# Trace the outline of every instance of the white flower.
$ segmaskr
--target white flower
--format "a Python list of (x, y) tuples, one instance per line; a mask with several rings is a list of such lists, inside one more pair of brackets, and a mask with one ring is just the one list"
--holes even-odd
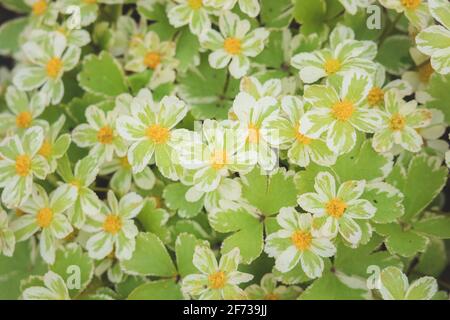
[(44, 276), (43, 281), (45, 286), (33, 286), (26, 289), (24, 291), (22, 294), (23, 300), (70, 300), (69, 293), (65, 282), (62, 277), (52, 271), (48, 271)]

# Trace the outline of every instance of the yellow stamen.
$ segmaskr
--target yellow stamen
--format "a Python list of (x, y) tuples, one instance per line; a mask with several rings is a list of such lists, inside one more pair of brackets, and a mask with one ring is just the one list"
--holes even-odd
[(41, 147), (37, 153), (47, 158), (52, 154), (52, 145), (48, 140), (44, 140)]
[(27, 128), (31, 125), (32, 119), (32, 115), (30, 112), (26, 111), (22, 112), (20, 112), (16, 117), (16, 126), (19, 128)]
[(37, 0), (32, 6), (32, 10), (33, 14), (38, 16), (43, 14), (47, 9), (48, 5), (47, 6), (47, 1), (43, 0)]
[(107, 216), (103, 224), (103, 229), (107, 232), (113, 234), (113, 235), (117, 233), (121, 230), (122, 226), (122, 222), (119, 216), (111, 214)]
[(220, 289), (224, 287), (226, 283), (226, 274), (222, 271), (218, 271), (208, 276), (208, 279), (210, 288), (215, 289)]
[(266, 294), (264, 297), (264, 300), (279, 300), (279, 296), (277, 294), (273, 293), (268, 293), (270, 294)]
[(15, 168), (16, 172), (19, 176), (23, 176), (23, 177), (28, 175), (31, 169), (31, 158), (27, 155), (18, 155), (16, 159)]
[(220, 150), (216, 151), (211, 155), (210, 160), (211, 167), (216, 170), (219, 170), (223, 168), (227, 163), (227, 155), (226, 151), (223, 151)]
[(333, 116), (337, 119), (341, 121), (347, 121), (352, 115), (354, 111), (354, 107), (352, 103), (346, 100), (345, 100), (335, 103), (334, 105), (331, 112)]
[(203, 1), (201, 0), (188, 0), (188, 4), (193, 10), (197, 10), (201, 8), (203, 4)]
[(401, 0), (402, 5), (407, 9), (412, 10), (414, 10), (421, 4), (422, 0)]
[(390, 129), (395, 131), (400, 130), (402, 130), (405, 126), (406, 122), (404, 117), (398, 113), (397, 113), (393, 115), (389, 121), (389, 125)]
[(326, 60), (323, 67), (324, 67), (325, 71), (328, 75), (331, 75), (339, 71), (341, 67), (341, 65), (340, 61), (336, 59), (331, 58)]
[(89, 4), (93, 4), (97, 3), (97, 0), (83, 0), (84, 3)]
[(75, 179), (73, 180), (69, 183), (69, 184), (77, 188), (78, 190), (81, 186), (81, 182), (79, 180)]
[(248, 126), (248, 136), (247, 138), (250, 143), (254, 144), (258, 143), (260, 134), (259, 133), (259, 129), (255, 124), (251, 123)]
[(37, 219), (37, 223), (41, 228), (45, 228), (49, 226), (52, 221), (53, 217), (53, 213), (51, 209), (47, 207), (38, 211), (36, 218)]
[(368, 103), (371, 106), (375, 106), (382, 102), (384, 99), (384, 92), (381, 88), (377, 87), (373, 87), (369, 92), (367, 97)]
[(120, 164), (123, 168), (127, 169), (131, 168), (131, 166), (127, 158), (127, 156), (119, 158)]
[(109, 126), (105, 126), (101, 128), (100, 129), (97, 133), (97, 139), (100, 143), (105, 144), (111, 144), (114, 138), (114, 134), (112, 128), (109, 127)]
[(230, 38), (225, 39), (224, 44), (224, 48), (228, 53), (232, 55), (236, 55), (240, 53), (241, 51), (241, 42), (239, 39), (232, 37), (228, 37)]
[(147, 128), (146, 133), (147, 137), (152, 140), (155, 144), (163, 144), (167, 142), (169, 140), (170, 136), (170, 132), (168, 128), (163, 127), (158, 124), (154, 124)]
[(304, 231), (300, 230), (296, 230), (291, 236), (291, 240), (294, 245), (298, 250), (303, 251), (309, 249), (311, 245), (312, 240), (312, 236), (311, 233)]
[(331, 216), (335, 218), (340, 218), (344, 213), (347, 207), (347, 205), (345, 202), (338, 198), (332, 198), (325, 206), (326, 212)]
[(300, 128), (298, 125), (295, 129), (295, 136), (297, 141), (301, 144), (307, 145), (311, 143), (312, 141), (312, 139), (300, 133)]
[(161, 62), (161, 56), (159, 53), (155, 52), (150, 52), (148, 53), (147, 53), (144, 59), (144, 63), (147, 67), (151, 69), (155, 69)]
[(56, 79), (60, 73), (61, 70), (63, 66), (62, 60), (56, 57), (52, 57), (48, 62), (46, 66), (46, 71), (48, 76), (53, 79)]

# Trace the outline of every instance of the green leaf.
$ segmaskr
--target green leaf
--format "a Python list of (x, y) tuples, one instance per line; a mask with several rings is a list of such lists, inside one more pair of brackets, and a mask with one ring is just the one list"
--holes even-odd
[(393, 222), (404, 214), (404, 210), (403, 201), (404, 197), (402, 193), (396, 188), (389, 184), (384, 182), (376, 182), (367, 184), (364, 192), (361, 198), (369, 200), (377, 209), (375, 216), (371, 219), (377, 223), (388, 223)]
[(447, 254), (445, 250), (445, 244), (443, 240), (432, 238), (430, 238), (430, 241), (424, 253), (419, 257), (419, 261), (415, 269), (415, 270), (423, 274), (431, 276), (437, 277), (443, 272), (447, 265), (448, 261)]
[(196, 55), (198, 55), (200, 45), (198, 40), (196, 36), (190, 32), (189, 27), (185, 27), (180, 31), (180, 35), (177, 40), (176, 54), (175, 56), (179, 61), (178, 70), (181, 72), (185, 72), (188, 68), (194, 64), (194, 59)]
[(450, 87), (450, 74), (444, 75), (439, 74), (435, 72), (432, 75), (428, 83), (427, 92), (431, 99), (427, 101), (426, 106), (430, 108), (434, 108), (440, 110), (444, 113), (446, 124), (450, 123), (450, 108), (448, 107), (448, 103), (450, 100), (450, 90), (447, 89)]
[(377, 61), (384, 65), (387, 72), (396, 75), (400, 75), (412, 66), (414, 65), (409, 53), (409, 50), (412, 46), (411, 40), (408, 36), (402, 35), (394, 35), (389, 37), (383, 42), (379, 48), (377, 57)]
[(269, 40), (263, 51), (253, 60), (258, 63), (264, 64), (268, 67), (279, 69), (283, 65), (284, 61), (283, 40), (283, 35), (281, 31), (275, 31), (270, 33)]
[(165, 187), (163, 194), (164, 199), (166, 205), (169, 209), (177, 211), (178, 215), (183, 218), (190, 218), (196, 216), (200, 212), (203, 207), (203, 199), (201, 199), (196, 202), (190, 202), (186, 200), (185, 196), (186, 192), (190, 189), (190, 186), (186, 186), (181, 183), (174, 183)]
[(270, 28), (284, 28), (288, 26), (293, 18), (292, 14), (293, 14), (292, 0), (280, 0), (276, 1), (270, 0), (261, 0), (261, 10), (260, 14), (261, 20), (265, 27)]
[(307, 34), (317, 32), (317, 29), (321, 29), (325, 24), (322, 22), (325, 20), (327, 7), (325, 0), (317, 0), (313, 1), (309, 0), (296, 0), (294, 5), (294, 9), (293, 14), (296, 21), (302, 25), (300, 29), (302, 33)]
[(127, 276), (123, 281), (115, 285), (116, 292), (122, 297), (120, 298), (125, 298), (129, 296), (129, 295), (134, 289), (148, 281), (144, 278), (139, 276)]
[(17, 243), (13, 257), (7, 257), (0, 254), (0, 299), (17, 299), (21, 293), (20, 288), (20, 284), (21, 280), (25, 279), (30, 275), (43, 275), (47, 269), (45, 264), (38, 254), (34, 259), (31, 255), (33, 250), (31, 241)]
[(169, 241), (171, 236), (169, 230), (166, 225), (169, 218), (169, 214), (166, 210), (161, 208), (157, 208), (156, 200), (153, 198), (148, 198), (145, 203), (143, 208), (137, 217), (139, 221), (144, 227), (145, 231), (150, 232), (158, 236), (165, 243)]
[(121, 261), (122, 269), (127, 273), (134, 275), (152, 276), (169, 277), (178, 275), (176, 269), (168, 253), (166, 248), (160, 239), (155, 235), (151, 233), (140, 233), (136, 239), (136, 248), (130, 260)]
[(433, 216), (435, 217), (426, 218), (416, 222), (412, 224), (415, 231), (439, 238), (440, 239), (450, 239), (450, 217), (446, 216)]
[(151, 77), (153, 73), (153, 70), (146, 70), (144, 71), (139, 73), (135, 73), (131, 75), (127, 78), (133, 95), (137, 95), (139, 91), (143, 88), (144, 88), (149, 84)]
[(146, 283), (138, 287), (131, 292), (127, 299), (130, 300), (182, 300), (183, 298), (179, 284), (172, 280), (160, 280)]
[(0, 4), (9, 10), (11, 10), (20, 13), (27, 13), (31, 11), (31, 7), (26, 4), (24, 0), (0, 0)]
[[(84, 290), (90, 282), (94, 273), (94, 261), (83, 251), (81, 247), (73, 243), (68, 245), (64, 248), (57, 250), (54, 264), (50, 266), (50, 269), (61, 276), (65, 281), (68, 286), (71, 297), (73, 297)], [(76, 281), (79, 281), (79, 287), (70, 288), (77, 285)]]
[(242, 190), (243, 197), (252, 205), (256, 207), (263, 215), (268, 216), (276, 214), (283, 207), (291, 207), (297, 205), (297, 193), (294, 182), (292, 170), (287, 172), (283, 167), (275, 170), (269, 175), (262, 173), (260, 167), (255, 167), (252, 171), (241, 178), (242, 184), (243, 185)]
[(82, 71), (79, 73), (78, 78), (80, 85), (83, 89), (90, 93), (98, 94), (104, 96), (109, 96), (113, 97), (119, 95), (119, 94), (128, 92), (128, 88), (126, 82), (123, 70), (119, 62), (112, 57), (110, 53), (103, 51), (98, 56), (92, 55), (92, 54), (84, 58), (82, 65)]
[(332, 169), (327, 167), (322, 167), (316, 164), (312, 163), (304, 170), (299, 171), (295, 174), (294, 181), (298, 194), (308, 193), (309, 192), (315, 192), (314, 186), (315, 178), (319, 172), (328, 172), (336, 178), (336, 175)]
[(198, 273), (198, 269), (194, 266), (193, 262), (193, 256), (196, 246), (201, 244), (205, 244), (205, 241), (199, 240), (192, 234), (182, 233), (177, 238), (175, 242), (175, 247), (176, 259), (179, 273), (182, 278), (190, 274)]
[(386, 25), (386, 16), (383, 14), (381, 14), (381, 27), (377, 28), (369, 29), (367, 26), (367, 22), (369, 15), (366, 10), (358, 10), (354, 16), (346, 12), (343, 19), (343, 24), (351, 28), (355, 33), (355, 38), (359, 40), (370, 40), (374, 41), (378, 39), (385, 29)]
[(3, 23), (0, 27), (0, 54), (5, 55), (11, 55), (17, 52), (19, 48), (20, 44), (19, 45), (20, 36), (22, 32), (28, 24), (28, 18), (17, 18)]

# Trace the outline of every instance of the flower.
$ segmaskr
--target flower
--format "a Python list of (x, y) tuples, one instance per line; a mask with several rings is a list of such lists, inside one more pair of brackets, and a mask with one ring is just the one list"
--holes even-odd
[(403, 13), (409, 21), (413, 26), (419, 29), (426, 27), (430, 19), (429, 11), (428, 6), (426, 2), (422, 0), (380, 0), (380, 4), (389, 9), (394, 9), (398, 13)]
[(67, 158), (63, 158), (58, 165), (58, 174), (60, 175), (67, 185), (76, 186), (77, 196), (75, 203), (68, 211), (68, 215), (73, 225), (78, 228), (81, 228), (84, 224), (86, 220), (86, 215), (95, 215), (98, 211), (100, 207), (100, 200), (94, 191), (89, 188), (89, 187), (94, 181), (99, 171), (98, 161), (95, 157), (87, 156), (77, 162), (73, 173), (72, 172), (70, 164)]
[(445, 118), (444, 114), (441, 110), (433, 109), (428, 109), (431, 111), (432, 117), (430, 124), (428, 126), (421, 128), (417, 128), (416, 130), (422, 137), (424, 141), (424, 147), (429, 148), (443, 159), (445, 153), (449, 148), (448, 144), (444, 139), (438, 139), (445, 134), (446, 128)]
[(229, 70), (231, 75), (235, 78), (240, 78), (247, 74), (250, 64), (249, 57), (256, 57), (264, 48), (264, 44), (270, 33), (264, 28), (257, 28), (251, 31), (249, 21), (245, 20), (240, 20), (238, 16), (230, 12), (225, 12), (219, 18), (219, 25), (220, 33), (212, 29), (205, 32), (200, 36), (200, 41), (202, 46), (213, 51), (208, 57), (209, 63), (213, 68), (220, 69), (225, 68), (229, 63)]
[(104, 164), (100, 171), (100, 175), (105, 175), (112, 174), (110, 185), (113, 190), (122, 195), (126, 194), (132, 187), (132, 180), (136, 185), (136, 186), (144, 190), (151, 190), (155, 184), (156, 178), (153, 172), (149, 167), (145, 167), (142, 171), (137, 173), (133, 173), (132, 168), (126, 156), (120, 157), (114, 159), (110, 162)]
[(88, 124), (79, 124), (72, 132), (72, 139), (79, 147), (90, 148), (89, 155), (97, 158), (101, 161), (111, 161), (114, 155), (121, 157), (125, 156), (127, 151), (127, 145), (123, 138), (116, 132), (116, 120), (119, 114), (118, 110), (113, 110), (106, 113), (94, 104), (86, 109), (85, 113)]
[(393, 266), (389, 266), (381, 271), (379, 281), (380, 286), (379, 290), (383, 299), (386, 300), (431, 300), (438, 290), (437, 281), (433, 278), (428, 276), (419, 278), (410, 284), (405, 274), (398, 268)]
[(416, 42), (418, 50), (431, 57), (431, 64), (434, 70), (442, 74), (450, 74), (450, 11), (448, 1), (444, 0), (429, 0), (428, 4), (431, 15), (442, 25), (433, 25), (421, 31), (416, 38)]
[(49, 25), (53, 25), (57, 22), (58, 12), (57, 3), (50, 0), (24, 0), (25, 4), (31, 7), (31, 17), (30, 21), (31, 25), (40, 25), (44, 24)]
[(327, 133), (326, 138), (326, 142), (329, 149), (336, 153), (342, 154), (351, 151), (356, 142), (356, 134), (355, 129), (364, 132), (373, 132), (380, 126), (381, 120), (380, 112), (372, 108), (366, 108), (364, 104), (369, 91), (372, 86), (370, 78), (366, 74), (358, 73), (346, 74), (336, 87), (329, 85), (313, 85), (305, 87), (304, 96), (305, 101), (314, 106), (301, 117), (300, 121), (302, 125), (299, 130), (301, 134), (305, 135), (312, 138), (318, 138), (325, 132)]
[(9, 84), (11, 80), (11, 74), (8, 68), (4, 67), (0, 67), (0, 97), (4, 95)]
[(26, 288), (22, 293), (23, 300), (70, 300), (70, 297), (67, 286), (65, 282), (61, 276), (52, 271), (48, 271), (43, 278), (43, 282), (44, 286), (34, 286)]
[(63, 8), (67, 8), (71, 6), (75, 6), (79, 8), (80, 12), (80, 26), (84, 27), (89, 25), (94, 22), (97, 18), (99, 7), (99, 2), (106, 2), (99, 0), (60, 0), (61, 6)]
[(174, 59), (175, 53), (175, 43), (171, 41), (167, 41), (161, 42), (157, 33), (150, 31), (145, 36), (143, 39), (137, 38), (129, 50), (128, 60), (124, 69), (135, 72), (142, 72), (148, 69), (153, 71), (149, 84), (152, 90), (161, 84), (175, 81), (175, 73), (174, 69), (178, 64), (178, 60)]
[(174, 154), (174, 147), (180, 138), (187, 134), (187, 130), (181, 129), (173, 129), (185, 116), (188, 112), (188, 108), (185, 103), (174, 96), (166, 96), (158, 103), (154, 103), (151, 91), (142, 88), (137, 97), (132, 100), (131, 110), (132, 116), (126, 115), (120, 116), (117, 121), (117, 129), (121, 137), (132, 143), (128, 151), (128, 160), (132, 167), (134, 173), (141, 172), (149, 163), (153, 156), (155, 157), (156, 165), (163, 175), (174, 180), (178, 178), (177, 168), (173, 160)]
[(315, 224), (325, 236), (334, 237), (339, 233), (345, 241), (353, 245), (357, 245), (360, 241), (362, 236), (362, 231), (360, 225), (354, 220), (367, 220), (373, 217), (377, 209), (367, 200), (363, 199), (359, 199), (364, 191), (365, 185), (365, 180), (354, 180), (343, 182), (337, 189), (334, 177), (329, 172), (320, 172), (316, 175), (314, 186), (315, 192), (311, 192), (302, 194), (298, 197), (298, 204), (305, 210), (314, 214)]
[(357, 12), (359, 8), (366, 8), (375, 1), (373, 0), (339, 0), (339, 1), (345, 9), (348, 12), (352, 15), (355, 15)]
[(84, 225), (83, 230), (93, 234), (87, 241), (86, 246), (90, 257), (97, 259), (103, 259), (114, 250), (115, 256), (120, 260), (126, 260), (130, 259), (135, 249), (135, 238), (138, 234), (138, 230), (132, 219), (137, 216), (141, 210), (144, 204), (142, 197), (135, 193), (129, 193), (123, 197), (118, 201), (113, 192), (108, 190), (107, 199), (108, 205), (103, 204), (99, 213), (89, 217), (88, 222)]
[(253, 18), (259, 14), (260, 10), (260, 5), (258, 0), (204, 0), (205, 5), (213, 7), (215, 9), (226, 11), (230, 10), (234, 7), (236, 3), (239, 3), (239, 6), (242, 12)]
[(417, 109), (417, 102), (413, 100), (406, 102), (398, 96), (397, 91), (391, 91), (385, 94), (385, 109), (382, 115), (382, 121), (374, 135), (372, 142), (373, 148), (378, 152), (389, 152), (396, 143), (406, 150), (413, 152), (419, 152), (424, 141), (421, 136), (415, 129), (425, 127), (430, 124), (432, 117), (431, 111), (423, 108)]
[(272, 148), (276, 147), (280, 144), (278, 130), (272, 128), (267, 124), (279, 121), (279, 110), (277, 106), (277, 101), (271, 97), (264, 97), (256, 101), (249, 93), (241, 92), (236, 97), (233, 103), (232, 111), (235, 115), (240, 124), (247, 132), (245, 137), (246, 141), (245, 148), (257, 154), (257, 160), (262, 169), (267, 170), (273, 170), (277, 164), (278, 157), (276, 153)]
[(313, 278), (320, 277), (324, 269), (324, 265), (322, 257), (331, 257), (336, 253), (336, 249), (332, 242), (327, 238), (319, 234), (313, 227), (313, 219), (310, 213), (300, 214), (292, 208), (282, 208), (277, 216), (277, 221), (282, 230), (269, 234), (266, 239), (265, 251), (269, 256), (275, 258), (275, 268), (284, 273), (293, 269), (299, 262), (303, 270), (308, 277)]
[(219, 265), (211, 249), (203, 245), (199, 245), (195, 247), (193, 259), (193, 264), (202, 274), (191, 274), (185, 277), (182, 282), (182, 291), (191, 296), (199, 296), (199, 300), (239, 299), (243, 299), (247, 298), (246, 293), (242, 289), (238, 287), (238, 284), (250, 281), (254, 277), (250, 274), (237, 271), (240, 260), (240, 252), (237, 247), (221, 257)]
[(245, 92), (251, 95), (254, 99), (258, 100), (264, 97), (272, 97), (276, 99), (281, 99), (282, 93), (282, 84), (280, 79), (270, 79), (262, 83), (255, 77), (251, 76), (246, 76), (241, 79), (240, 84), (240, 91)]
[(50, 169), (49, 173), (54, 172), (57, 166), (57, 160), (63, 157), (67, 151), (70, 145), (71, 141), (70, 135), (71, 134), (67, 133), (60, 135), (59, 134), (64, 124), (65, 120), (65, 116), (61, 115), (58, 120), (53, 123), (49, 126), (44, 126), (44, 138), (42, 144), (38, 150), (38, 154), (42, 156), (46, 159), (49, 164)]
[(277, 287), (277, 282), (273, 274), (265, 274), (261, 280), (260, 285), (254, 284), (246, 288), (245, 291), (251, 300), (295, 300), (299, 296), (302, 291), (301, 287), (295, 286), (291, 286), (287, 287), (283, 285)]
[(59, 187), (48, 196), (46, 192), (41, 186), (35, 185), (32, 195), (28, 200), (19, 207), (22, 212), (26, 213), (13, 221), (11, 225), (18, 242), (26, 240), (41, 229), (40, 242), (40, 253), (43, 259), (49, 264), (53, 264), (55, 260), (56, 240), (64, 238), (71, 233), (73, 229), (68, 219), (63, 213), (75, 203), (77, 193), (75, 187), (64, 184)]
[(288, 149), (288, 158), (291, 162), (303, 167), (308, 166), (311, 161), (323, 166), (329, 166), (335, 163), (337, 157), (335, 153), (328, 148), (324, 140), (320, 138), (314, 139), (300, 133), (301, 124), (300, 120), (304, 113), (304, 105), (302, 99), (292, 96), (285, 96), (282, 100), (282, 110), (284, 111), (285, 117), (273, 121), (269, 121), (267, 125), (274, 130), (277, 130), (280, 137), (280, 149)]
[(9, 225), (9, 219), (7, 214), (0, 205), (0, 254), (4, 253), (3, 254), (10, 257), (13, 255), (16, 241), (14, 233)]
[(46, 96), (48, 100), (55, 104), (61, 101), (64, 94), (64, 85), (61, 78), (64, 73), (74, 68), (77, 64), (79, 60), (81, 51), (79, 47), (71, 46), (67, 47), (67, 41), (65, 37), (59, 33), (55, 33), (52, 37), (49, 37), (40, 43), (32, 42), (28, 42), (23, 45), (23, 51), (30, 63), (19, 68), (13, 79), (13, 84), (21, 90), (28, 91), (37, 89)]
[(201, 136), (195, 135), (191, 137), (191, 141), (186, 141), (184, 145), (180, 145), (179, 155), (180, 161), (180, 165), (189, 170), (195, 170), (192, 181), (196, 189), (205, 192), (210, 192), (216, 190), (220, 183), (222, 178), (228, 176), (231, 170), (243, 173), (249, 172), (256, 163), (256, 155), (254, 151), (245, 151), (245, 144), (246, 138), (248, 131), (236, 124), (231, 124), (229, 128), (227, 122), (219, 122), (207, 119), (203, 123), (203, 135), (205, 139), (205, 144)]
[(292, 57), (291, 62), (292, 66), (298, 69), (301, 80), (306, 83), (313, 83), (324, 77), (330, 77), (343, 76), (349, 72), (365, 72), (371, 75), (375, 73), (376, 67), (373, 61), (377, 53), (377, 48), (375, 43), (371, 41), (360, 41), (354, 40), (355, 36), (353, 30), (340, 24), (331, 32), (329, 38), (329, 47), (311, 52), (302, 52)]
[(132, 17), (128, 16), (120, 16), (117, 21), (116, 29), (114, 32), (114, 45), (110, 48), (115, 56), (128, 55), (128, 49), (132, 48), (141, 43), (147, 33), (148, 25), (146, 19), (141, 19), (138, 24)]
[(46, 106), (46, 100), (44, 95), (37, 93), (33, 94), (30, 100), (25, 92), (19, 90), (13, 86), (8, 86), (5, 97), (8, 108), (11, 112), (5, 112), (0, 114), (0, 131), (3, 133), (8, 133), (8, 131), (18, 132), (22, 132), (28, 128), (36, 125), (39, 126), (44, 127), (48, 125), (46, 121), (37, 119), (43, 112)]
[(169, 20), (170, 24), (177, 28), (188, 25), (191, 32), (196, 35), (199, 35), (206, 30), (210, 29), (211, 25), (209, 14), (212, 13), (212, 8), (207, 6), (204, 0), (174, 0), (178, 4), (168, 8), (167, 16)]
[(35, 126), (27, 129), (21, 137), (17, 135), (4, 139), (0, 146), (0, 187), (4, 188), (2, 194), (1, 202), (9, 208), (13, 208), (18, 206), (28, 198), (32, 190), (33, 176), (43, 180), (49, 171), (49, 166), (44, 157), (38, 154), (39, 149), (43, 141), (43, 129)]
[(68, 24), (66, 19), (65, 23), (55, 25), (51, 27), (43, 27), (38, 29), (32, 30), (27, 38), (29, 41), (33, 41), (39, 43), (47, 39), (52, 37), (56, 33), (65, 37), (68, 46), (83, 47), (91, 41), (89, 32), (83, 29), (71, 28)]

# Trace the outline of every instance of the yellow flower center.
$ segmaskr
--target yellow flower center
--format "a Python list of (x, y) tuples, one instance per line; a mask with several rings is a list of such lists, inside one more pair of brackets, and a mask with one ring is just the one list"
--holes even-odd
[(352, 103), (349, 101), (345, 100), (335, 103), (334, 105), (331, 112), (333, 116), (337, 119), (341, 121), (347, 121), (352, 115), (354, 111), (354, 107)]
[(114, 136), (112, 128), (109, 127), (109, 126), (105, 126), (101, 128), (100, 129), (97, 133), (97, 139), (100, 143), (105, 144), (111, 144), (113, 140)]
[(41, 147), (38, 152), (38, 154), (42, 155), (43, 157), (47, 158), (51, 155), (52, 151), (52, 145), (48, 140), (44, 140)]
[(103, 229), (107, 232), (113, 234), (113, 235), (120, 231), (122, 227), (122, 222), (119, 216), (111, 214), (107, 216), (103, 224)]
[(329, 201), (325, 206), (326, 212), (331, 216), (335, 218), (340, 218), (344, 213), (347, 207), (347, 205), (345, 202), (338, 198), (334, 198)]
[(258, 143), (259, 139), (259, 129), (255, 124), (251, 123), (248, 126), (248, 136), (247, 138), (250, 143), (254, 144)]
[(46, 10), (48, 6), (47, 3), (47, 1), (43, 0), (37, 0), (32, 6), (32, 11), (34, 15), (42, 15)]
[(19, 176), (23, 176), (23, 177), (28, 175), (31, 169), (31, 158), (27, 155), (19, 155), (16, 159), (15, 168), (16, 172)]
[(159, 53), (155, 52), (150, 52), (148, 53), (147, 53), (144, 59), (144, 63), (147, 67), (151, 69), (155, 69), (161, 62), (161, 56)]
[(389, 125), (390, 129), (395, 131), (397, 130), (401, 130), (404, 128), (405, 124), (405, 118), (401, 115), (397, 113), (393, 115), (389, 121)]
[(197, 10), (201, 8), (203, 4), (203, 1), (201, 0), (188, 0), (188, 4), (193, 10)]
[(163, 144), (167, 142), (170, 137), (170, 133), (169, 129), (161, 126), (157, 124), (154, 124), (147, 128), (146, 134), (148, 138), (152, 140), (155, 144)]
[(423, 65), (418, 68), (419, 76), (420, 81), (424, 83), (428, 83), (431, 76), (434, 72), (434, 70), (432, 67), (430, 62), (427, 63)]
[(239, 39), (232, 37), (228, 37), (230, 38), (225, 39), (224, 44), (224, 48), (228, 53), (232, 55), (236, 55), (240, 53), (241, 51), (241, 42)]
[(28, 128), (30, 125), (32, 121), (32, 115), (30, 112), (26, 111), (22, 112), (20, 112), (16, 117), (16, 126), (20, 128)]
[(420, 4), (421, 4), (422, 0), (401, 0), (402, 5), (407, 9), (412, 10), (416, 9)]
[(120, 164), (123, 168), (128, 169), (131, 167), (131, 166), (127, 158), (127, 156), (119, 158)]
[(49, 226), (52, 221), (53, 217), (53, 213), (51, 209), (47, 207), (38, 211), (36, 218), (37, 219), (37, 223), (41, 228), (45, 228)]
[(227, 161), (227, 154), (226, 152), (221, 150), (217, 150), (211, 155), (210, 160), (211, 167), (216, 170), (220, 170), (221, 169), (226, 165)]
[(301, 144), (307, 145), (311, 143), (312, 141), (312, 139), (300, 133), (300, 128), (298, 125), (295, 129), (295, 136), (297, 141)]
[(311, 233), (299, 230), (297, 230), (292, 234), (291, 238), (292, 242), (297, 249), (301, 251), (307, 250), (311, 245), (312, 239), (312, 237)]
[(79, 180), (75, 179), (76, 180), (72, 180), (69, 184), (73, 186), (78, 189), (81, 187), (81, 182)]
[(329, 75), (333, 74), (339, 71), (341, 67), (341, 65), (340, 61), (336, 59), (331, 58), (326, 60), (323, 67), (324, 67), (326, 73)]
[(381, 88), (377, 87), (373, 87), (369, 92), (367, 97), (368, 103), (371, 106), (375, 106), (382, 102), (384, 98), (384, 92)]
[(50, 59), (46, 66), (46, 70), (47, 74), (49, 77), (54, 79), (58, 77), (63, 66), (62, 60), (56, 57), (54, 57)]
[(84, 3), (89, 4), (93, 4), (97, 3), (97, 0), (83, 0)]
[(215, 289), (219, 289), (224, 287), (226, 283), (226, 276), (224, 272), (222, 271), (218, 271), (208, 276), (208, 279), (210, 288)]
[(270, 294), (266, 294), (264, 297), (264, 300), (279, 300), (279, 296), (277, 294), (273, 293), (268, 293)]

